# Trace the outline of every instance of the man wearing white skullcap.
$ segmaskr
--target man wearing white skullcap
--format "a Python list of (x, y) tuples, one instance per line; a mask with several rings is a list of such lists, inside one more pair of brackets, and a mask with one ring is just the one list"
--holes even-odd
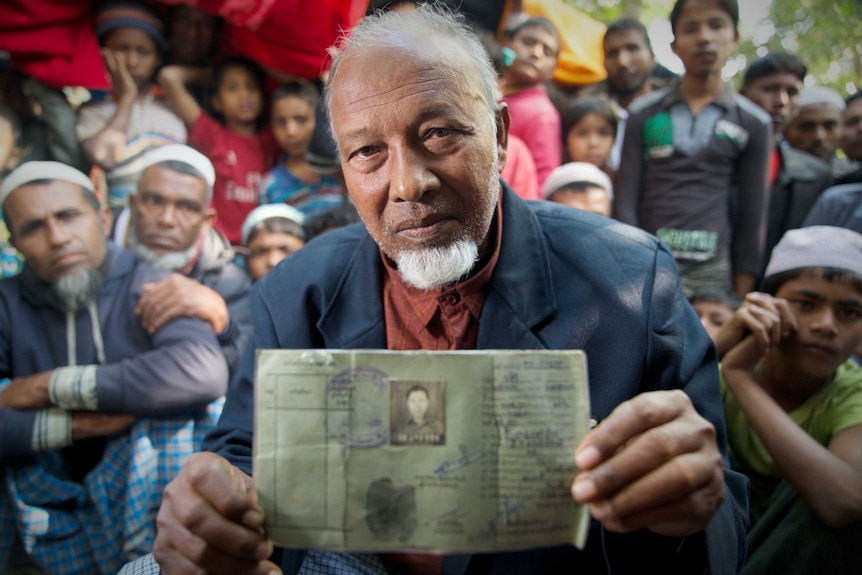
[[(862, 534), (862, 369), (851, 357), (862, 344), (862, 235), (847, 229), (828, 226), (814, 226), (788, 231), (774, 249), (765, 273), (764, 293), (752, 293), (720, 331), (715, 342), (720, 356), (724, 403), (732, 464), (751, 478), (751, 528), (748, 535), (749, 551), (744, 573), (767, 574), (782, 571), (798, 573), (862, 573), (862, 555), (858, 543)], [(806, 545), (799, 545), (799, 534), (804, 532)]]
[[(132, 554), (142, 553), (154, 535), (150, 495), (160, 491), (160, 486), (198, 446), (196, 438), (212, 426), (218, 413), (207, 406), (226, 392), (228, 368), (210, 327), (199, 319), (181, 318), (155, 331), (146, 330), (134, 307), (146, 284), (162, 280), (165, 275), (107, 239), (112, 213), (95, 197), (92, 184), (83, 173), (57, 162), (27, 162), (11, 173), (0, 187), (0, 200), (12, 243), (26, 258), (21, 274), (0, 281), (0, 377), (12, 380), (0, 393), (0, 459), (7, 476), (0, 502), (13, 501), (13, 507), (0, 507), (0, 522), (18, 530), (0, 537), (0, 570), (4, 570), (8, 560), (26, 559), (47, 573), (95, 573), (111, 571)], [(59, 538), (32, 523), (35, 516), (49, 525), (69, 524), (77, 526), (68, 536)]]
[(129, 206), (120, 214), (114, 234), (115, 241), (124, 244), (152, 266), (174, 272), (162, 281), (146, 286), (137, 308), (147, 330), (155, 331), (167, 322), (179, 316), (197, 317), (209, 323), (217, 337), (232, 373), (238, 367), (242, 353), (253, 332), (248, 294), (252, 284), (248, 274), (234, 262), (236, 254), (226, 238), (212, 226), (217, 214), (210, 204), (215, 176), (213, 165), (207, 157), (189, 146), (177, 144), (160, 147), (144, 155), (142, 173), (135, 192), (128, 197)]
[(812, 87), (801, 90), (797, 107), (783, 135), (792, 147), (813, 155), (826, 162), (832, 163), (840, 142), (845, 104), (843, 98), (834, 90), (824, 87)]

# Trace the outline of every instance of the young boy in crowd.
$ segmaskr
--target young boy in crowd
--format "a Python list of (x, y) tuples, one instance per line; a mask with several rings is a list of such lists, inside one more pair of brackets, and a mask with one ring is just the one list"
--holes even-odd
[(713, 341), (723, 325), (729, 321), (740, 304), (739, 299), (734, 293), (704, 290), (695, 293), (689, 298), (689, 302), (692, 306), (700, 319), (703, 326)]
[(741, 296), (754, 289), (761, 269), (768, 204), (767, 175), (772, 142), (771, 118), (751, 101), (734, 93), (724, 82), (721, 70), (737, 46), (739, 10), (736, 0), (677, 0), (671, 13), (672, 47), (686, 68), (681, 80), (668, 88), (648, 94), (631, 104), (622, 154), (621, 169), (616, 178), (615, 218), (657, 235), (670, 246), (678, 264), (686, 295), (702, 289), (733, 290)]
[(540, 190), (549, 173), (561, 163), (562, 151), (560, 114), (548, 96), (545, 84), (550, 81), (557, 64), (560, 48), (559, 32), (551, 21), (543, 17), (534, 17), (526, 20), (511, 31), (507, 31), (507, 45), (517, 56), (504, 73), (504, 99), (508, 104), (511, 118), (510, 133), (522, 139), (532, 154), (537, 174), (537, 185)]
[(77, 134), (86, 158), (104, 171), (108, 189), (108, 204), (115, 212), (125, 207), (128, 195), (133, 192), (140, 175), (143, 155), (148, 151), (162, 145), (186, 142), (187, 130), (180, 118), (154, 97), (153, 90), (153, 76), (162, 60), (162, 54), (166, 46), (163, 34), (163, 23), (147, 5), (133, 0), (109, 0), (100, 7), (96, 14), (95, 31), (103, 48), (102, 54), (111, 77), (112, 97), (107, 101), (85, 106), (79, 111)]
[(305, 217), (303, 213), (291, 206), (284, 204), (265, 204), (251, 211), (242, 226), (242, 242), (245, 249), (246, 268), (253, 281), (257, 282), (282, 260), (305, 245), (307, 235), (304, 227)]
[(764, 293), (751, 293), (717, 337), (732, 465), (751, 479), (751, 528), (748, 535), (749, 556), (743, 573), (862, 573), (862, 552), (859, 545), (862, 535), (862, 368), (848, 359), (862, 340), (862, 234), (828, 225), (790, 230), (775, 247), (765, 273)]
[(326, 130), (325, 121), (318, 123), (319, 92), (314, 85), (303, 81), (294, 81), (286, 84), (275, 90), (271, 97), (271, 124), (274, 137), (284, 154), (280, 162), (266, 175), (261, 183), (260, 204), (286, 203), (308, 215), (342, 203), (344, 196), (340, 180), (333, 174), (324, 174), (308, 160), (308, 152), (316, 130)]
[(571, 207), (599, 214), (606, 217), (610, 215), (613, 198), (613, 187), (609, 176), (602, 170), (593, 164), (586, 162), (569, 162), (553, 170), (546, 180), (543, 189), (545, 199)]

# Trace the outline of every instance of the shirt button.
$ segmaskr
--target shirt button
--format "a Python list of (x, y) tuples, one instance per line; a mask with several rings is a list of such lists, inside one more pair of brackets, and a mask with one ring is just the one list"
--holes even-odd
[(460, 300), (460, 295), (456, 292), (450, 292), (442, 297), (442, 303), (445, 305), (453, 306), (458, 304)]

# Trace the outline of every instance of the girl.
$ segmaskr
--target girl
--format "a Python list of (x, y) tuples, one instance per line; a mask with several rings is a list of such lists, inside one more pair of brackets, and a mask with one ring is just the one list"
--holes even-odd
[(274, 137), (284, 154), (281, 162), (267, 174), (261, 186), (260, 204), (286, 203), (309, 215), (343, 203), (344, 197), (340, 180), (335, 173), (339, 170), (337, 165), (331, 170), (323, 170), (310, 162), (308, 157), (309, 149), (315, 137), (326, 136), (326, 130), (325, 115), (319, 105), (319, 93), (315, 86), (306, 82), (294, 81), (280, 87), (272, 94), (271, 124)]
[(257, 207), (262, 177), (274, 162), (276, 145), (270, 129), (265, 129), (265, 100), (263, 71), (253, 62), (243, 57), (229, 57), (219, 62), (213, 73), (212, 117), (203, 110), (186, 87), (186, 83), (199, 81), (206, 75), (201, 69), (177, 66), (166, 66), (158, 75), (160, 85), (172, 101), (176, 112), (189, 128), (188, 143), (209, 157), (216, 171), (216, 179), (212, 199), (212, 207), (216, 210), (217, 218), (214, 225), (234, 245), (240, 245), (242, 224), (249, 212)]
[(617, 132), (618, 119), (610, 104), (606, 99), (598, 97), (585, 97), (573, 100), (565, 109), (562, 118), (563, 134), (563, 144), (568, 161), (590, 163), (603, 170), (612, 180), (616, 172), (607, 165)]

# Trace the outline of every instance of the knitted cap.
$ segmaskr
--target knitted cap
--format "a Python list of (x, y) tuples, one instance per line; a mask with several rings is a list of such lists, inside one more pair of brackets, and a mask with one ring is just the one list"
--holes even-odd
[(787, 231), (774, 249), (765, 272), (764, 279), (783, 272), (808, 268), (834, 268), (849, 272), (862, 278), (862, 235), (850, 229), (831, 226), (811, 226)]
[(102, 5), (96, 13), (95, 26), (96, 35), (100, 40), (111, 31), (124, 27), (136, 28), (148, 34), (154, 41), (160, 49), (164, 50), (166, 46), (164, 35), (164, 24), (155, 12), (143, 3), (132, 0), (110, 0)]
[(42, 180), (56, 180), (69, 182), (80, 186), (95, 194), (93, 184), (87, 176), (75, 168), (56, 161), (31, 161), (20, 165), (7, 176), (0, 187), (0, 207), (13, 191), (32, 182)]
[(567, 185), (579, 182), (584, 182), (592, 184), (606, 191), (611, 201), (613, 201), (613, 187), (609, 176), (603, 171), (594, 165), (586, 162), (570, 162), (558, 167), (549, 174), (544, 183), (542, 196), (546, 199), (561, 188)]
[(242, 245), (247, 246), (251, 232), (256, 225), (265, 220), (273, 218), (284, 218), (294, 222), (300, 226), (304, 224), (305, 218), (304, 214), (297, 209), (289, 205), (281, 203), (275, 204), (266, 204), (259, 206), (250, 212), (242, 225), (241, 232)]

